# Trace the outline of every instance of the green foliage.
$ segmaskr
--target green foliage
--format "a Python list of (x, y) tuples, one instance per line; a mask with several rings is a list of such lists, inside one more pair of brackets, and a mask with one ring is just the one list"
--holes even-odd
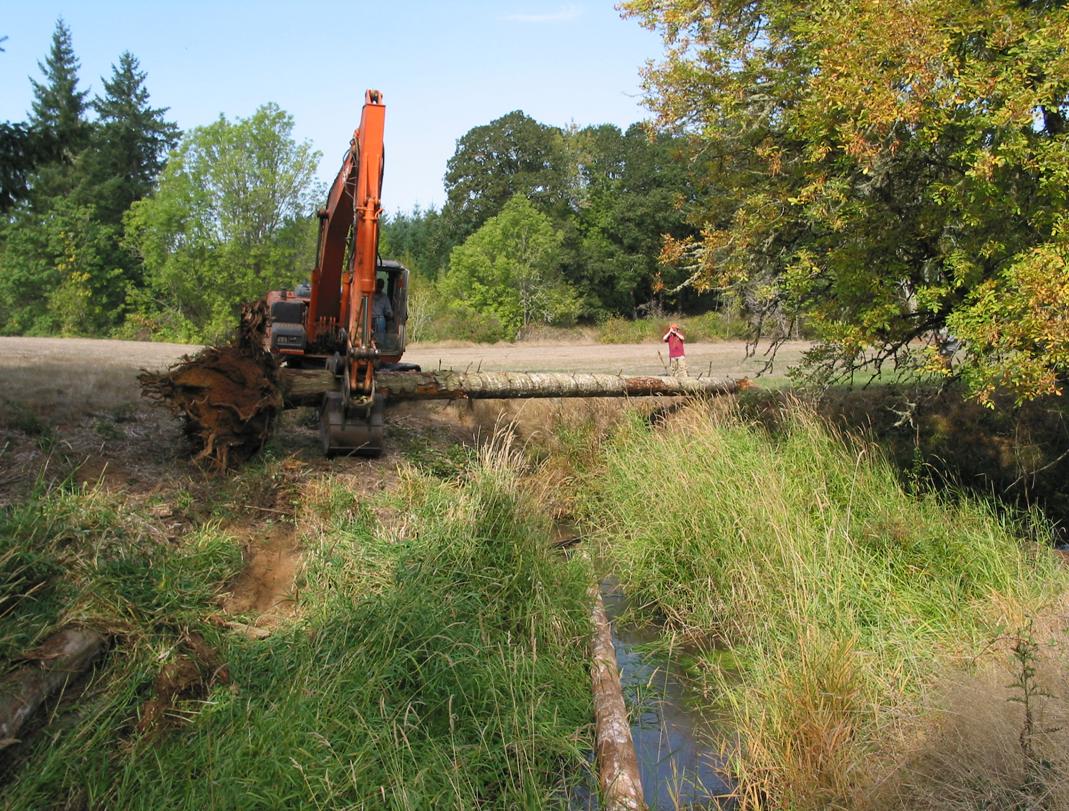
[(5, 333), (34, 334), (98, 335), (117, 325), (125, 292), (123, 271), (110, 263), (118, 237), (117, 229), (97, 220), (92, 209), (65, 197), (58, 197), (43, 211), (20, 210), (0, 231), (3, 243), (0, 253), (0, 327)]
[(240, 303), (262, 296), (267, 290), (292, 284), (305, 276), (313, 261), (315, 225), (308, 216), (320, 194), (313, 177), (319, 156), (308, 143), (296, 143), (292, 136), (293, 118), (271, 103), (260, 107), (251, 117), (231, 123), (221, 116), (215, 123), (189, 131), (168, 160), (155, 194), (132, 205), (125, 219), (126, 242), (144, 262), (147, 290), (142, 300), (141, 319), (154, 334), (180, 339), (218, 339), (232, 329)]
[(92, 102), (99, 119), (91, 124), (85, 119), (87, 91), (78, 90), (77, 67), (69, 31), (61, 19), (57, 24), (49, 57), (40, 66), (46, 81), (33, 83), (35, 97), (30, 126), (4, 125), (0, 140), (0, 173), (3, 179), (0, 206), (9, 212), (0, 227), (0, 331), (6, 333), (104, 335), (114, 331), (126, 316), (130, 298), (138, 295), (143, 283), (140, 261), (120, 244), (122, 215), (130, 203), (149, 192), (162, 163), (162, 154), (176, 139), (176, 127), (163, 119), (164, 110), (151, 108), (137, 60), (126, 51), (110, 79), (104, 81), (105, 94)]
[(0, 213), (8, 212), (18, 201), (28, 197), (30, 178), (37, 165), (45, 160), (50, 151), (48, 136), (41, 131), (23, 124), (8, 122), (0, 122)]
[(686, 220), (684, 205), (688, 197), (689, 182), (685, 151), (686, 140), (663, 134), (652, 135), (642, 125), (633, 125), (624, 133), (611, 124), (582, 129), (570, 136), (576, 154), (576, 188), (577, 206), (574, 216), (579, 239), (574, 258), (564, 271), (585, 300), (587, 310), (594, 314), (612, 313), (631, 316), (648, 307), (689, 306), (697, 297), (691, 288), (677, 289), (686, 278), (676, 269), (660, 264), (660, 253), (664, 237), (682, 239), (695, 233)]
[[(580, 303), (577, 315), (593, 319), (615, 314), (633, 318), (639, 312), (672, 306), (690, 309), (716, 306), (719, 302), (684, 285), (685, 273), (659, 262), (663, 238), (683, 239), (696, 233), (686, 220), (685, 204), (691, 195), (690, 173), (686, 161), (689, 140), (666, 134), (652, 135), (639, 124), (623, 132), (611, 125), (561, 130), (538, 123), (518, 110), (468, 132), (459, 142), (446, 179), (449, 199), (443, 209), (392, 215), (383, 226), (384, 252), (400, 259), (430, 282), (444, 276), (452, 251), (518, 194), (526, 198), (538, 211), (550, 219), (561, 238), (559, 264)], [(451, 318), (455, 302), (428, 302), (430, 333), (436, 338), (469, 339), (484, 328), (466, 329), (463, 319)], [(492, 330), (492, 338), (509, 333)]]
[[(1069, 97), (1069, 8), (1065, 4), (990, 0), (855, 2), (768, 0), (753, 3), (629, 0), (623, 9), (665, 37), (666, 59), (646, 72), (648, 97), (662, 127), (693, 134), (703, 144), (701, 238), (674, 243), (669, 254), (703, 286), (730, 289), (758, 319), (788, 320), (803, 312), (825, 343), (811, 360), (827, 374), (891, 360), (933, 366), (935, 348), (947, 338), (945, 329), (961, 330), (968, 380), (982, 397), (1004, 382), (1021, 398), (1049, 392), (1066, 370), (1063, 339), (1067, 300), (1056, 285), (1038, 284), (1037, 272), (1065, 279), (1069, 133), (1065, 116)], [(917, 352), (918, 340), (934, 345), (931, 352)]]
[(380, 234), (380, 253), (400, 261), (414, 273), (425, 279), (434, 281), (447, 265), (449, 253), (453, 245), (447, 233), (447, 224), (442, 213), (433, 207), (424, 211), (417, 206), (411, 213), (400, 212), (384, 217)]
[(578, 312), (578, 300), (560, 272), (561, 238), (546, 215), (542, 214), (522, 195), (516, 195), (504, 206), (499, 214), (487, 220), (482, 227), (452, 252), (448, 271), (439, 284), (439, 292), (449, 301), (492, 316), (500, 322), (504, 332), (500, 337), (513, 337), (534, 322), (555, 323), (573, 321)]
[(497, 213), (516, 195), (523, 195), (545, 213), (556, 213), (567, 204), (571, 173), (563, 132), (558, 129), (541, 124), (517, 109), (485, 125), (474, 127), (458, 140), (455, 154), (448, 160), (445, 181), (447, 204), (442, 213), (448, 223), (455, 243), (461, 242)]
[(128, 51), (124, 51), (110, 78), (103, 81), (105, 94), (95, 98), (92, 105), (98, 117), (93, 130), (90, 148), (83, 157), (81, 169), (81, 184), (75, 192), (76, 198), (94, 206), (103, 221), (119, 225), (123, 214), (133, 202), (149, 194), (163, 166), (166, 153), (178, 142), (177, 126), (163, 118), (168, 108), (152, 108), (149, 104), (149, 95), (145, 85), (146, 73), (140, 69), (139, 61)]
[(52, 160), (69, 164), (86, 144), (89, 136), (89, 126), (85, 119), (87, 90), (78, 90), (78, 75), (79, 61), (74, 53), (70, 29), (60, 17), (53, 33), (50, 51), (44, 62), (37, 64), (44, 77), (44, 83), (31, 79), (34, 94), (30, 127), (48, 133), (53, 150)]
[[(123, 633), (77, 709), (49, 734), (27, 741), (5, 787), (5, 803), (12, 808), (53, 807), (76, 795), (107, 807), (138, 808), (264, 807), (543, 808), (563, 801), (566, 786), (586, 776), (587, 729), (591, 712), (586, 656), (588, 566), (562, 557), (546, 543), (552, 528), (528, 499), (511, 461), (489, 458), (466, 468), (463, 480), (445, 483), (406, 472), (399, 499), (368, 504), (340, 481), (324, 479), (307, 505), (299, 599), (302, 618), (262, 641), (211, 632), (204, 619), (213, 608), (205, 598), (228, 572), (220, 534), (210, 529), (183, 537), (177, 550), (132, 531), (136, 521), (120, 532), (96, 495), (50, 496), (1, 528), (17, 527), (22, 582), (70, 573), (76, 583), (87, 568), (104, 574), (93, 580), (118, 612), (94, 615)], [(137, 730), (133, 723), (162, 664), (174, 661), (176, 625), (198, 630), (218, 648), (230, 680), (197, 699), (180, 698), (165, 729), (154, 735)], [(31, 557), (35, 549), (67, 550), (51, 570)], [(384, 512), (399, 516), (394, 530), (375, 519)], [(0, 598), (21, 588), (0, 577)], [(29, 611), (18, 612), (19, 627), (31, 627)]]

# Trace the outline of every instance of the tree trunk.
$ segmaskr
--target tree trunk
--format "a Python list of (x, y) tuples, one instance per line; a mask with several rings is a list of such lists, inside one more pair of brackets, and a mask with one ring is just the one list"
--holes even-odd
[(33, 654), (33, 661), (16, 670), (0, 681), (0, 750), (18, 741), (18, 736), (26, 722), (51, 695), (87, 669), (105, 648), (105, 638), (92, 630), (77, 628), (66, 628), (53, 635)]
[(593, 628), (593, 650), (592, 681), (595, 716), (596, 757), (604, 811), (637, 811), (645, 808), (643, 791), (616, 659), (609, 622), (605, 612), (600, 590), (595, 585), (591, 590), (594, 600), (592, 612)]
[[(375, 377), (377, 392), (385, 395), (389, 401), (415, 400), (499, 399), (582, 397), (698, 396), (712, 396), (735, 393), (746, 386), (746, 382), (728, 378), (678, 378), (666, 376), (627, 377), (622, 375), (589, 373), (457, 372), (446, 370), (433, 372), (378, 372)], [(278, 371), (286, 407), (317, 403), (323, 393), (337, 389), (337, 379), (325, 370), (284, 369)]]

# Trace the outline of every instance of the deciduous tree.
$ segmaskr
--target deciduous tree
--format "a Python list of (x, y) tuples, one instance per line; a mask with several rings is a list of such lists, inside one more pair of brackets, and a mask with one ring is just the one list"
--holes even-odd
[(126, 241), (145, 262), (148, 299), (143, 303), (150, 326), (182, 338), (217, 338), (232, 328), (240, 303), (260, 296), (272, 288), (297, 281), (308, 273), (313, 263), (315, 230), (311, 214), (322, 192), (313, 175), (320, 156), (309, 143), (293, 140), (293, 118), (273, 104), (266, 104), (248, 118), (231, 122), (223, 118), (189, 132), (171, 155), (162, 174), (157, 193), (133, 204), (126, 218)]
[(455, 153), (448, 161), (445, 182), (447, 204), (443, 213), (450, 225), (454, 239), (458, 242), (475, 232), (488, 218), (497, 214), (514, 195), (522, 194), (546, 214), (558, 212), (567, 205), (571, 171), (569, 157), (563, 141), (564, 135), (559, 129), (541, 124), (517, 109), (485, 125), (472, 128), (458, 141)]
[(760, 319), (777, 314), (805, 314), (824, 342), (810, 358), (826, 371), (843, 373), (888, 361), (944, 368), (936, 345), (957, 332), (969, 378), (981, 398), (1006, 385), (1021, 399), (1052, 391), (1065, 373), (1066, 276), (1069, 272), (1069, 132), (1069, 10), (1064, 3), (1021, 0), (758, 0), (627, 0), (624, 9), (664, 35), (666, 58), (646, 72), (648, 97), (662, 127), (692, 134), (703, 142), (705, 200), (700, 212), (702, 237), (673, 244), (666, 256), (689, 269), (697, 286), (733, 289)]
[(467, 306), (476, 311), (496, 317), (509, 334), (500, 337), (515, 337), (521, 330), (534, 322), (554, 323), (573, 321), (578, 311), (578, 301), (560, 271), (561, 237), (548, 217), (540, 212), (523, 195), (517, 194), (504, 206), (499, 214), (487, 220), (480, 229), (452, 252), (448, 271), (441, 281), (439, 289), (449, 302)]

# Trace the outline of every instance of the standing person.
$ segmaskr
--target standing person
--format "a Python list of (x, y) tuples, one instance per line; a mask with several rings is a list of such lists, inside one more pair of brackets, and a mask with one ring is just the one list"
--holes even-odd
[(372, 303), (372, 324), (376, 345), (384, 342), (386, 331), (386, 320), (393, 317), (392, 307), (388, 297), (384, 291), (384, 279), (377, 278), (375, 284), (375, 291)]
[(676, 323), (671, 323), (667, 333), (663, 336), (662, 341), (669, 343), (670, 375), (684, 378), (688, 377), (685, 355), (684, 336)]

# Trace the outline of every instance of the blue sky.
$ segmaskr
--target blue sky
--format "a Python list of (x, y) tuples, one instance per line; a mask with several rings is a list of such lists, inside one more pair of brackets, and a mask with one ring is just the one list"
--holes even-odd
[(272, 100), (295, 117), (297, 138), (310, 140), (324, 155), (319, 175), (331, 180), (358, 119), (365, 88), (381, 89), (387, 105), (387, 165), (383, 200), (388, 211), (443, 203), (442, 176), (457, 139), (470, 129), (517, 108), (552, 125), (611, 123), (624, 126), (649, 116), (641, 104), (639, 71), (646, 60), (661, 54), (659, 39), (632, 20), (622, 20), (610, 0), (503, 0), (499, 2), (407, 0), (368, 2), (233, 0), (170, 2), (92, 0), (0, 0), (0, 36), (7, 35), (0, 58), (0, 120), (24, 120), (33, 96), (28, 77), (41, 78), (36, 63), (46, 55), (57, 16), (65, 17), (81, 64), (82, 86), (97, 90), (124, 48), (139, 57), (154, 105), (170, 107), (170, 117), (184, 129), (210, 122), (221, 113), (230, 118), (249, 115), (258, 105)]

